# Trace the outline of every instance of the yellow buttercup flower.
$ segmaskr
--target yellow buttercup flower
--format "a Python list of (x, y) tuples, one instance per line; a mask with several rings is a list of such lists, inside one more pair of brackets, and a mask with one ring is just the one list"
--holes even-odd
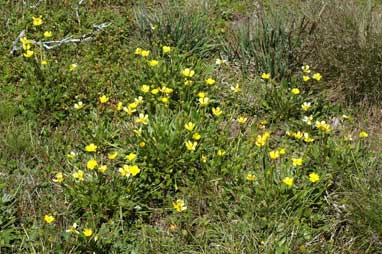
[(184, 200), (180, 199), (179, 199), (174, 202), (173, 203), (173, 207), (177, 212), (181, 212), (187, 209), (187, 205), (186, 207), (185, 204)]
[(53, 177), (53, 182), (60, 183), (64, 181), (64, 177), (62, 172), (58, 172), (58, 174), (57, 172), (54, 179)]
[(329, 132), (331, 127), (329, 123), (328, 125), (325, 121), (316, 121), (315, 126), (317, 128), (323, 132), (327, 133), (328, 132)]
[(185, 86), (189, 86), (193, 84), (193, 81), (191, 80), (185, 80), (184, 84)]
[(150, 51), (146, 50), (142, 50), (140, 55), (143, 57), (148, 57), (150, 55)]
[(256, 139), (256, 143), (255, 141), (256, 146), (261, 147), (265, 146), (266, 142), (270, 136), (270, 133), (268, 132), (266, 132), (262, 135), (258, 135)]
[(75, 152), (71, 151), (70, 153), (65, 156), (69, 159), (74, 159), (75, 158), (77, 154)]
[(79, 170), (75, 172), (72, 174), (73, 177), (80, 181), (83, 181), (84, 179), (84, 172), (81, 170)]
[(221, 107), (215, 107), (217, 108), (213, 107), (212, 110), (213, 115), (217, 117), (221, 115), (223, 112), (220, 108)]
[(313, 74), (312, 78), (318, 81), (320, 81), (322, 77), (320, 73), (316, 73), (314, 74)]
[(108, 102), (109, 100), (109, 98), (105, 95), (101, 95), (103, 96), (99, 97), (99, 100), (101, 104), (104, 104)]
[(319, 175), (313, 172), (309, 174), (309, 178), (310, 182), (314, 183), (320, 180), (320, 179)]
[(200, 106), (202, 106), (203, 107), (208, 105), (209, 103), (209, 98), (207, 97), (203, 97), (205, 98), (200, 98), (198, 99)]
[(196, 149), (196, 147), (198, 143), (195, 141), (193, 142), (189, 140), (185, 142), (185, 147), (186, 145), (187, 150), (191, 151), (195, 151)]
[(83, 108), (84, 106), (83, 102), (82, 101), (78, 101), (80, 102), (74, 104), (74, 108), (77, 110), (79, 110)]
[(360, 138), (364, 138), (368, 137), (368, 133), (364, 131), (361, 131), (359, 135)]
[(78, 64), (74, 63), (69, 65), (69, 69), (70, 71), (74, 71), (78, 66)]
[(301, 106), (302, 110), (304, 111), (308, 111), (311, 107), (311, 102), (304, 102)]
[(87, 163), (87, 167), (89, 170), (93, 170), (96, 166), (97, 167), (98, 164), (96, 160), (92, 159), (88, 161)]
[(191, 122), (189, 122), (185, 124), (184, 127), (185, 129), (191, 132), (192, 132), (195, 126), (195, 124)]
[(309, 65), (305, 65), (301, 67), (303, 68), (302, 69), (304, 73), (310, 73), (310, 69)]
[(208, 85), (214, 85), (216, 81), (214, 79), (210, 78), (209, 77), (206, 81), (205, 79), (205, 83)]
[(186, 77), (193, 77), (195, 73), (195, 71), (194, 71), (189, 68), (184, 68), (186, 69), (182, 70), (182, 75)]
[(150, 90), (150, 86), (146, 85), (142, 85), (140, 88), (140, 90), (144, 93), (148, 93)]
[(150, 60), (149, 63), (150, 66), (153, 67), (157, 66), (159, 63), (159, 61), (155, 60)]
[(269, 152), (269, 157), (274, 160), (278, 159), (280, 156), (280, 151), (276, 150), (273, 150)]
[(31, 49), (31, 44), (27, 43), (29, 44), (23, 44), (22, 46), (24, 51), (25, 50), (26, 51)]
[(44, 217), (44, 221), (49, 224), (53, 223), (55, 220), (55, 218), (51, 215), (45, 215)]
[(21, 37), (20, 40), (21, 43), (24, 44), (30, 44), (33, 42), (30, 40), (26, 38), (28, 37)]
[(135, 153), (131, 153), (127, 155), (126, 154), (126, 159), (128, 159), (128, 161), (134, 161), (132, 160), (136, 159), (137, 155)]
[(246, 117), (242, 117), (242, 116), (238, 118), (237, 121), (239, 124), (245, 124), (247, 122), (247, 118)]
[(102, 173), (105, 173), (106, 172), (108, 168), (107, 165), (102, 165), (98, 167), (98, 171)]
[(109, 160), (113, 160), (117, 158), (118, 154), (118, 152), (114, 152), (114, 153), (107, 154), (109, 155), (107, 156)]
[(93, 234), (93, 230), (89, 228), (85, 228), (83, 231), (83, 235), (87, 237), (91, 237)]
[(141, 148), (145, 147), (146, 143), (143, 141), (142, 140), (139, 144), (139, 145)]
[(294, 179), (291, 177), (285, 177), (282, 181), (283, 183), (289, 187), (292, 187), (294, 182)]
[(123, 165), (122, 168), (119, 168), (119, 171), (122, 176), (128, 176), (133, 175), (131, 176), (136, 176), (140, 171), (139, 167), (135, 165), (132, 166), (128, 165)]
[(310, 77), (309, 76), (305, 76), (304, 74), (303, 79), (303, 81), (306, 82), (310, 80)]
[(140, 113), (138, 118), (135, 118), (135, 123), (138, 124), (142, 124), (147, 125), (148, 123), (148, 117), (147, 113), (146, 115), (142, 113)]
[(200, 134), (196, 132), (196, 133), (193, 134), (192, 138), (195, 140), (200, 140), (201, 139), (201, 135)]
[(171, 51), (171, 47), (167, 46), (163, 46), (162, 48), (162, 52), (165, 54), (170, 52)]
[(42, 60), (41, 63), (41, 65), (47, 65), (49, 63), (45, 60)]
[(151, 92), (154, 96), (155, 95), (159, 93), (160, 89), (158, 88), (154, 88), (156, 89), (152, 89)]
[(283, 148), (281, 148), (280, 150), (279, 148), (279, 153), (280, 155), (284, 155), (286, 152), (287, 151)]
[(311, 116), (304, 116), (302, 120), (309, 125), (312, 125), (313, 117), (313, 115), (309, 115)]
[(294, 88), (291, 90), (293, 94), (297, 95), (300, 94), (300, 90), (298, 88)]
[(97, 148), (98, 147), (94, 144), (92, 143), (90, 144), (85, 147), (85, 151), (88, 152), (96, 152)]
[(240, 89), (239, 84), (234, 85), (236, 86), (231, 86), (230, 89), (235, 93), (237, 93), (241, 91), (241, 87)]
[(45, 31), (43, 35), (45, 38), (49, 38), (53, 36), (53, 33), (50, 31)]
[(262, 79), (265, 80), (269, 80), (270, 78), (270, 73), (263, 73), (261, 76)]
[(226, 153), (224, 150), (220, 149), (218, 149), (217, 154), (217, 155), (221, 157), (225, 155)]
[(301, 158), (292, 158), (292, 162), (293, 166), (302, 166), (303, 162), (303, 159)]
[(38, 16), (40, 17), (32, 17), (33, 22), (32, 20), (32, 22), (34, 26), (39, 26), (43, 24), (43, 21), (42, 16)]
[(227, 63), (227, 60), (220, 59), (216, 59), (215, 64), (217, 65), (221, 65)]
[(256, 176), (254, 174), (250, 173), (248, 173), (246, 177), (247, 182), (248, 181), (252, 181), (256, 180)]
[(310, 137), (308, 133), (304, 133), (304, 142), (309, 143), (313, 142), (314, 140), (314, 139)]
[(167, 104), (169, 102), (169, 98), (167, 97), (163, 97), (160, 99), (162, 103), (163, 102), (165, 104)]
[(135, 53), (133, 54), (137, 55), (141, 55), (142, 53), (142, 49), (140, 48), (136, 48), (135, 51)]
[(26, 50), (26, 51), (27, 52), (23, 53), (24, 57), (29, 58), (33, 56), (34, 52), (30, 50)]

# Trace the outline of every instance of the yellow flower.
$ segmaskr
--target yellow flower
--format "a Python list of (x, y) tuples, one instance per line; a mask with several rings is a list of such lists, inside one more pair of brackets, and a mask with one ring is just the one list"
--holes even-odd
[(92, 159), (87, 162), (87, 167), (89, 170), (93, 170), (98, 164), (96, 160)]
[(140, 90), (144, 93), (148, 93), (150, 90), (150, 86), (146, 85), (142, 85), (140, 88)]
[(186, 145), (187, 150), (191, 151), (195, 151), (196, 149), (196, 147), (198, 143), (195, 141), (193, 142), (188, 140), (188, 141), (185, 142), (185, 147)]
[(191, 80), (185, 80), (184, 85), (189, 86), (193, 84), (193, 81)]
[(193, 134), (192, 138), (195, 140), (200, 140), (201, 139), (201, 135), (200, 134), (196, 132), (196, 133)]
[(62, 172), (58, 172), (58, 174), (57, 172), (54, 179), (53, 177), (53, 182), (55, 182), (60, 183), (64, 181), (64, 177)]
[(169, 102), (169, 98), (167, 97), (162, 97), (161, 99), (161, 103), (162, 101), (165, 105), (166, 104)]
[(99, 97), (99, 100), (101, 104), (107, 103), (109, 100), (109, 98), (105, 95), (101, 95), (103, 96)]
[(78, 64), (74, 63), (72, 64), (70, 64), (69, 69), (70, 71), (74, 71), (78, 66)]
[(173, 93), (173, 89), (171, 88), (169, 88), (165, 86), (163, 86), (160, 90), (162, 91), (160, 92), (167, 94), (168, 95), (172, 93)]
[(279, 148), (279, 153), (280, 155), (284, 155), (286, 152), (287, 151), (283, 148), (281, 148), (280, 150)]
[(55, 220), (55, 218), (51, 215), (45, 215), (44, 217), (44, 221), (49, 224), (53, 223)]
[(98, 167), (98, 171), (102, 173), (106, 172), (107, 168), (108, 169), (107, 165), (102, 165)]
[(304, 74), (303, 79), (303, 81), (306, 82), (310, 80), (310, 77), (309, 76), (305, 76)]
[(128, 106), (128, 108), (132, 109), (136, 109), (138, 107), (138, 103), (134, 102), (133, 103), (129, 103)]
[(114, 152), (114, 153), (107, 154), (109, 155), (107, 156), (109, 160), (113, 160), (117, 158), (118, 154), (118, 152)]
[(227, 63), (227, 60), (220, 59), (216, 59), (215, 64), (218, 65), (224, 64)]
[(331, 127), (329, 123), (328, 125), (325, 121), (316, 121), (315, 126), (317, 128), (322, 131), (326, 133), (329, 132)]
[(84, 172), (81, 170), (79, 170), (75, 172), (72, 174), (73, 177), (80, 181), (83, 181), (84, 179)]
[(144, 57), (148, 57), (150, 55), (150, 51), (146, 50), (142, 50), (141, 52), (141, 56)]
[(184, 68), (186, 69), (182, 70), (182, 75), (186, 77), (193, 77), (195, 73), (194, 71), (189, 68)]
[(262, 79), (265, 80), (269, 80), (270, 78), (270, 73), (263, 73), (261, 76)]
[(203, 107), (208, 105), (209, 103), (209, 98), (207, 97), (203, 97), (205, 98), (199, 98), (200, 107), (201, 105)]
[(207, 78), (209, 79), (205, 80), (205, 83), (208, 85), (214, 85), (215, 84), (215, 80), (211, 78)]
[(159, 63), (157, 60), (150, 60), (149, 63), (150, 66), (153, 67), (157, 66)]
[(189, 122), (185, 124), (184, 127), (185, 129), (191, 132), (192, 132), (195, 126), (195, 124), (191, 122)]
[(318, 81), (320, 81), (322, 77), (320, 73), (316, 73), (314, 74), (313, 74), (312, 78)]
[(311, 107), (311, 103), (309, 102), (304, 102), (301, 106), (302, 110), (304, 111), (308, 111)]
[(292, 187), (294, 182), (294, 179), (291, 177), (285, 177), (282, 181), (283, 183), (289, 187)]
[(34, 52), (30, 50), (26, 50), (26, 51), (27, 52), (23, 53), (24, 57), (29, 58), (33, 56)]
[(165, 54), (170, 52), (171, 51), (171, 47), (167, 46), (163, 46), (162, 49), (163, 53)]
[(76, 157), (76, 153), (72, 151), (70, 153), (65, 156), (69, 159), (74, 159)]
[(135, 111), (136, 113), (136, 110), (131, 108), (132, 107), (123, 107), (123, 111), (127, 113), (128, 115), (132, 115)]
[(26, 38), (28, 37), (22, 37), (21, 39), (20, 37), (20, 42), (23, 44), (30, 44), (33, 42), (30, 40)]
[(179, 199), (174, 202), (173, 203), (173, 207), (177, 212), (181, 212), (187, 209), (187, 207), (185, 205), (184, 201), (180, 199)]
[(360, 138), (364, 138), (368, 137), (368, 133), (364, 131), (361, 131), (359, 135)]
[(206, 155), (202, 155), (200, 160), (204, 163), (206, 163), (208, 158), (207, 157)]
[(138, 156), (134, 153), (129, 153), (131, 154), (126, 155), (126, 159), (128, 159), (128, 161), (132, 161)]
[(98, 147), (94, 144), (92, 143), (90, 144), (85, 147), (85, 151), (88, 152), (96, 152), (97, 148)]
[(217, 154), (217, 155), (221, 157), (225, 155), (226, 153), (224, 150), (220, 149), (218, 149)]
[(26, 50), (24, 51), (31, 49), (31, 44), (29, 43), (27, 44), (23, 44), (22, 48), (23, 46), (23, 50)]
[(138, 124), (142, 124), (147, 125), (148, 123), (148, 117), (147, 113), (146, 115), (142, 113), (140, 113), (138, 118), (135, 118), (135, 123)]
[(300, 131), (290, 134), (296, 139), (299, 140), (304, 136), (304, 133)]
[(43, 35), (45, 38), (49, 38), (53, 36), (53, 33), (50, 31), (45, 31)]
[(250, 173), (248, 173), (246, 177), (247, 182), (248, 181), (252, 181), (256, 180), (256, 176), (254, 174)]
[(45, 60), (42, 60), (41, 63), (41, 65), (47, 65), (49, 63)]
[(138, 105), (142, 104), (143, 102), (143, 97), (141, 96), (137, 97), (139, 98), (134, 98), (135, 103)]
[(156, 89), (152, 89), (151, 92), (151, 93), (155, 95), (159, 93), (160, 89), (158, 88), (154, 88)]
[(276, 150), (271, 151), (269, 153), (269, 157), (274, 160), (278, 159), (280, 156), (280, 151)]
[(77, 110), (79, 110), (83, 108), (84, 106), (83, 102), (82, 101), (78, 101), (80, 102), (74, 104), (74, 108)]
[(304, 116), (302, 120), (309, 125), (311, 125), (313, 120), (313, 115), (309, 115), (311, 116)]
[(144, 141), (141, 141), (139, 144), (139, 146), (142, 148), (146, 146), (144, 145), (146, 145)]
[(140, 171), (139, 167), (135, 165), (132, 166), (128, 165), (123, 165), (122, 168), (119, 169), (120, 174), (123, 176), (128, 176), (133, 175), (131, 176), (136, 176)]
[(237, 121), (239, 124), (245, 124), (247, 120), (247, 118), (246, 117), (242, 117), (242, 116), (238, 118)]
[(200, 98), (205, 98), (206, 97), (206, 93), (202, 92), (199, 92), (197, 96)]
[(78, 226), (77, 223), (73, 223), (72, 227), (71, 225), (70, 228), (65, 231), (68, 233), (74, 233), (78, 234), (80, 233), (76, 230)]
[(231, 86), (230, 89), (235, 93), (237, 93), (241, 91), (241, 87), (240, 89), (239, 84), (234, 85), (236, 86)]
[(138, 136), (141, 136), (142, 132), (141, 128), (140, 129), (136, 129), (132, 131)]
[(93, 233), (93, 230), (89, 228), (85, 228), (83, 231), (84, 236), (89, 237), (91, 237)]
[(292, 162), (293, 166), (302, 166), (303, 162), (303, 159), (301, 158), (292, 158)]
[(40, 17), (32, 17), (33, 23), (34, 26), (38, 26), (42, 25), (43, 22), (42, 17), (43, 16), (38, 16)]
[(309, 174), (309, 180), (313, 183), (317, 182), (317, 180), (318, 182), (320, 178), (319, 175), (313, 172)]
[(219, 108), (221, 107), (215, 107), (217, 108), (213, 107), (212, 110), (213, 115), (217, 117), (221, 115), (223, 113), (221, 109)]
[(135, 51), (135, 53), (133, 54), (137, 55), (141, 55), (142, 53), (142, 49), (140, 48), (136, 48)]
[(293, 94), (297, 95), (300, 94), (300, 90), (298, 88), (294, 88), (291, 90)]
[(304, 140), (306, 143), (310, 143), (314, 141), (314, 139), (310, 137), (308, 133), (304, 133)]
[(305, 65), (301, 67), (303, 68), (302, 69), (304, 73), (310, 73), (310, 69), (309, 65)]
[(270, 136), (270, 133), (268, 132), (266, 132), (262, 135), (258, 135), (256, 139), (256, 143), (255, 141), (256, 146), (261, 147), (265, 146), (266, 142)]

